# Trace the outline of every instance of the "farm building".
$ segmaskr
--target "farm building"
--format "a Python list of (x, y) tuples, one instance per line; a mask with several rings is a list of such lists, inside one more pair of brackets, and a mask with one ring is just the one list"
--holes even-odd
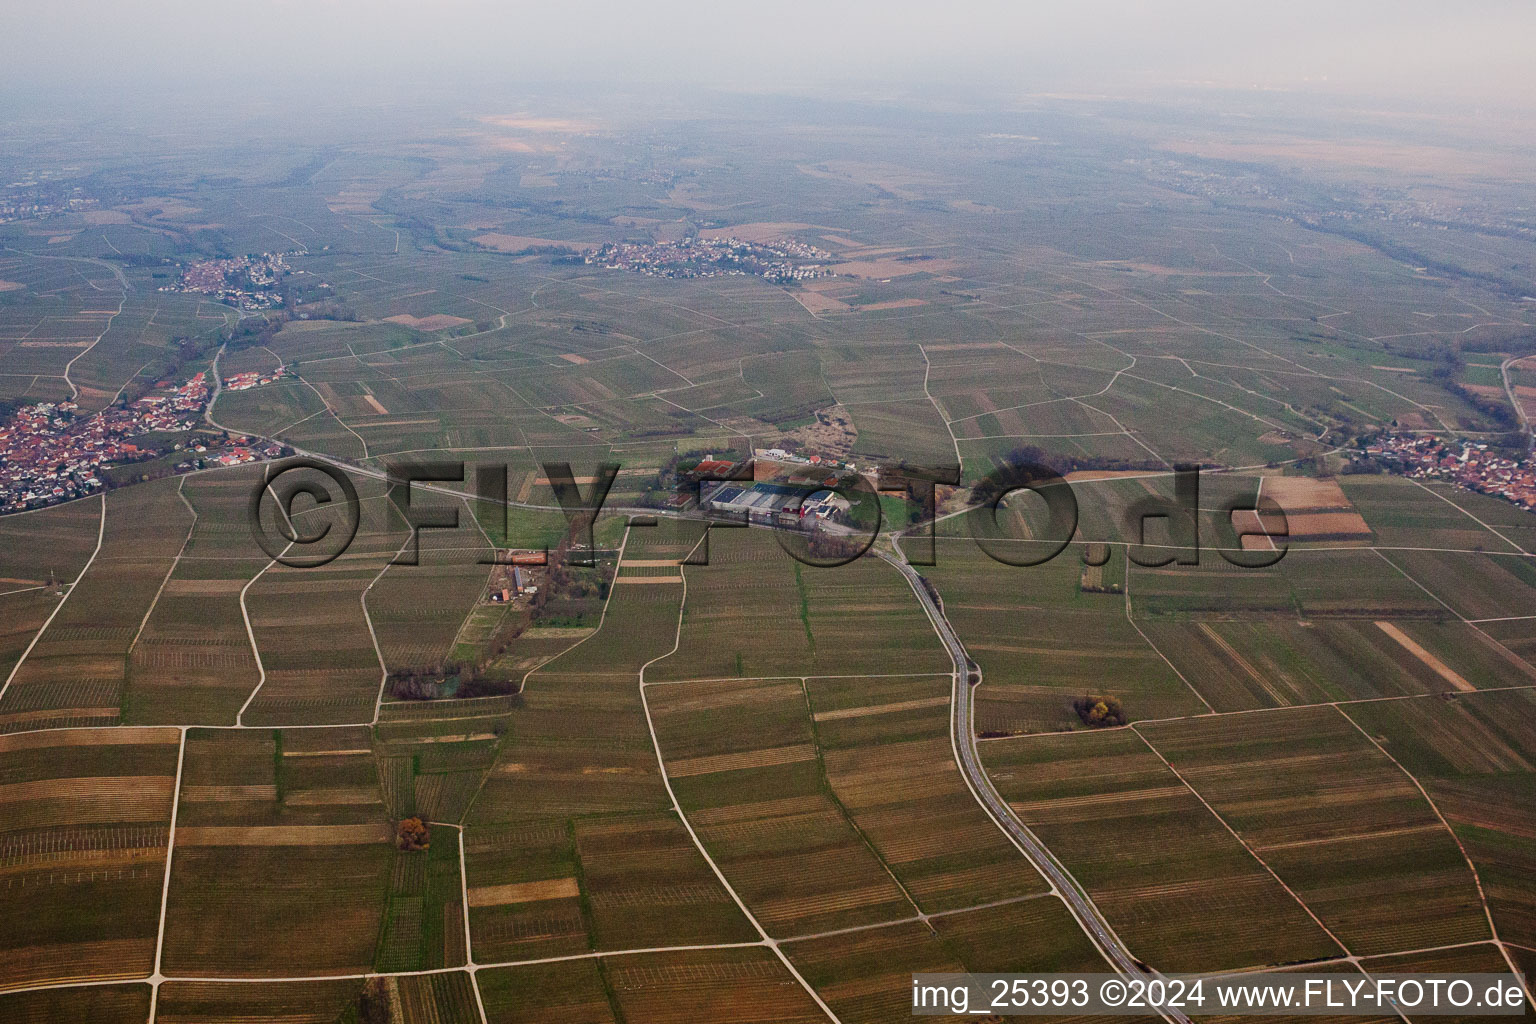
[(701, 500), (701, 505), (708, 510), (746, 515), (750, 521), (765, 523), (777, 522), (781, 513), (796, 517), (796, 510), (805, 494), (804, 488), (760, 481), (748, 484), (728, 483), (722, 484), (707, 492)]
[(827, 489), (812, 492), (804, 486), (759, 481), (751, 484), (725, 483), (706, 493), (701, 503), (708, 510), (747, 515), (749, 521), (787, 526), (799, 526), (809, 517), (818, 520), (838, 519), (846, 515), (851, 506), (849, 500)]
[(830, 519), (837, 520), (846, 517), (852, 506), (850, 500), (831, 490), (821, 490), (810, 495), (800, 504), (799, 512), (802, 517), (811, 516), (824, 520)]

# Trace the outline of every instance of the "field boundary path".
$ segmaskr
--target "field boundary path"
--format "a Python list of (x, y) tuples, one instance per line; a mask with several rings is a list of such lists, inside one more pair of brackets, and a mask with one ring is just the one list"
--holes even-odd
[[(1023, 822), (993, 786), (979, 760), (973, 724), (974, 688), (969, 660), (964, 647), (922, 577), (904, 558), (876, 547), (871, 550), (902, 573), (942, 641), (953, 663), (953, 696), (951, 718), (951, 742), (955, 758), (971, 792), (989, 816), (1042, 875), (1088, 937), (1114, 969), (1122, 975), (1148, 978), (1157, 977), (1157, 972), (1135, 957), (1109, 924), (1080, 884)], [(1188, 1017), (1176, 1009), (1159, 1010), (1160, 1016), (1174, 1024), (1193, 1024)]]

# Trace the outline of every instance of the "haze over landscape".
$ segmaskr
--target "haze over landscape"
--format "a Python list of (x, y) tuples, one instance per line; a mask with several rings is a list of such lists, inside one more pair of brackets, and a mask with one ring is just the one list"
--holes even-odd
[(675, 0), (641, 6), (592, 0), (556, 6), (459, 0), (425, 6), (405, 0), (335, 0), (214, 6), (171, 0), (124, 6), (66, 0), (51, 5), (6, 4), (7, 35), (15, 42), (0, 73), (8, 88), (29, 96), (56, 94), (99, 106), (132, 103), (138, 89), (169, 90), (211, 80), (230, 86), (229, 102), (266, 90), (354, 83), (394, 101), (421, 95), (454, 95), (466, 108), (485, 98), (459, 92), (467, 85), (493, 89), (500, 83), (598, 87), (685, 83), (756, 95), (822, 93), (844, 87), (935, 90), (1007, 107), (1015, 90), (1111, 92), (1173, 86), (1279, 90), (1393, 100), (1472, 102), (1529, 112), (1536, 84), (1526, 44), (1536, 15), (1517, 1), (1479, 3), (1472, 13), (1423, 0), (1239, 6), (1204, 0), (1157, 5), (1111, 0), (1075, 5), (965, 3), (941, 7), (911, 2), (816, 4), (795, 0), (766, 9)]
[[(911, 1018), (919, 973), (1100, 974), (1142, 984), (1179, 973), (1516, 974), (1536, 969), (1536, 77), (1530, 4), (811, 5), (380, 3), (102, 4), (5, 5), (0, 117), (0, 812), (0, 1021), (405, 1024), (858, 1024)], [(1146, 1012), (1174, 1024), (1232, 1016), (1194, 1005)], [(1422, 1016), (1380, 1007), (1331, 1018), (1386, 1023)], [(973, 1006), (947, 1020), (1001, 1021)]]

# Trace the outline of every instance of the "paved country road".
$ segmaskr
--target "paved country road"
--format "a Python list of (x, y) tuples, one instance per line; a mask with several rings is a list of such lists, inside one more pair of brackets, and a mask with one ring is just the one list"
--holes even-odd
[[(922, 576), (902, 556), (877, 548), (871, 550), (903, 574), (943, 641), (954, 665), (951, 728), (952, 750), (970, 789), (986, 812), (1042, 874), (1082, 928), (1114, 968), (1121, 974), (1149, 978), (1158, 977), (1156, 972), (1134, 956), (1115, 933), (1078, 882), (1011, 809), (986, 776), (977, 751), (973, 716), (975, 688), (970, 679), (970, 662), (961, 643)], [(1177, 1009), (1159, 1011), (1163, 1019), (1179, 1024), (1191, 1024), (1190, 1019)]]
[(1536, 449), (1536, 429), (1534, 429), (1518, 396), (1510, 374), (1511, 367), (1532, 356), (1514, 356), (1503, 361), (1500, 366), (1501, 377), (1506, 394), (1517, 415), (1522, 428), (1529, 435), (1528, 440), (1530, 448)]

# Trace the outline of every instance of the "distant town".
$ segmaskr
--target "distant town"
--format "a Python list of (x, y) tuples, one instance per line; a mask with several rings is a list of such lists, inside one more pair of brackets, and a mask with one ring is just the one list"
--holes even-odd
[(13, 182), (0, 189), (0, 225), (25, 220), (42, 220), (100, 208), (100, 200), (87, 194), (84, 189), (67, 181), (51, 180), (45, 175)]
[[(149, 460), (162, 454), (161, 446), (135, 439), (151, 434), (186, 433), (196, 428), (212, 393), (205, 373), (198, 373), (182, 385), (161, 387), (123, 407), (113, 406), (101, 412), (82, 416), (75, 401), (37, 403), (21, 408), (0, 430), (0, 514), (44, 507), (99, 492), (108, 486), (103, 471), (111, 467)], [(184, 449), (190, 457), (175, 468), (185, 472), (208, 464), (233, 465), (278, 457), (286, 450), (277, 443), (234, 437), (213, 446), (198, 442)]]
[(291, 272), (285, 261), (285, 254), (263, 253), (239, 257), (198, 261), (184, 268), (177, 283), (160, 287), (158, 291), (195, 293), (211, 296), (245, 311), (252, 312), (281, 307), (285, 302), (279, 285), (282, 277)]
[(1387, 435), (1368, 444), (1364, 450), (1369, 457), (1410, 478), (1446, 480), (1466, 489), (1507, 499), (1529, 511), (1536, 511), (1536, 470), (1528, 457), (1518, 460), (1499, 454), (1484, 443), (1465, 440), (1450, 440), (1424, 435)]
[(830, 276), (832, 272), (825, 264), (837, 259), (832, 253), (793, 239), (780, 239), (770, 243), (758, 243), (727, 237), (715, 239), (690, 238), (678, 241), (641, 244), (633, 243), (609, 243), (583, 254), (585, 264), (673, 279), (747, 275), (760, 277), (778, 283)]

